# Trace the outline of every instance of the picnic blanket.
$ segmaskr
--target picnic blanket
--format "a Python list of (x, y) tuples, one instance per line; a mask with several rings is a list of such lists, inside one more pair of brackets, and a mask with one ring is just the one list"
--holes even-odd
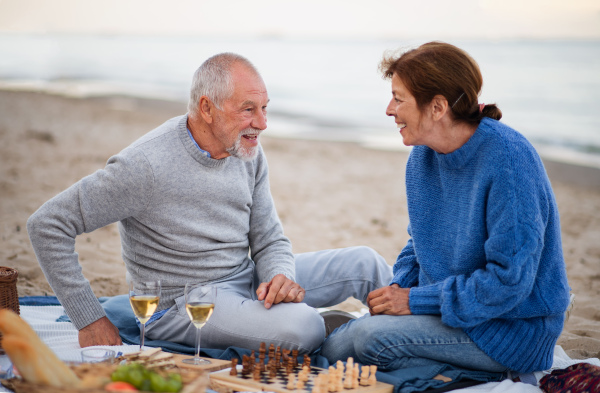
[[(537, 386), (521, 382), (514, 382), (509, 379), (501, 380), (506, 376), (496, 373), (489, 373), (458, 369), (448, 365), (446, 366), (424, 367), (396, 370), (388, 372), (377, 371), (377, 380), (395, 385), (394, 393), (407, 393), (424, 391), (428, 393), (440, 392), (458, 388), (455, 392), (475, 393), (526, 392), (538, 393), (542, 391)], [(45, 296), (20, 298), (21, 315), (34, 329), (46, 344), (64, 361), (79, 361), (81, 349), (78, 344), (77, 331), (70, 322), (55, 297)], [(122, 354), (139, 350), (139, 329), (137, 325), (127, 297), (123, 295), (109, 298), (100, 298), (110, 320), (119, 328), (124, 345), (110, 348)], [(202, 350), (201, 356), (228, 360), (234, 358), (240, 359), (245, 354), (250, 354), (249, 350), (232, 347), (224, 350), (206, 348)], [(160, 346), (166, 351), (189, 354), (194, 354), (195, 348), (165, 341), (145, 339), (145, 346)], [(600, 366), (600, 360), (596, 359), (576, 360), (570, 359), (558, 345), (555, 350), (555, 368), (565, 368), (575, 363), (586, 362)], [(326, 368), (330, 365), (325, 358), (318, 355), (318, 351), (311, 356), (311, 364), (319, 367)], [(431, 379), (439, 374), (452, 378), (452, 382), (445, 382)], [(530, 380), (534, 385), (544, 374), (540, 373), (537, 377), (531, 376)], [(480, 385), (461, 388), (476, 383)]]

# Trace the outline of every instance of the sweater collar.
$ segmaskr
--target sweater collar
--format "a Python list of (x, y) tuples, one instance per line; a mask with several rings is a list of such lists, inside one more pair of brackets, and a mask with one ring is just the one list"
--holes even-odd
[(189, 135), (187, 129), (187, 124), (188, 114), (180, 118), (177, 128), (177, 132), (183, 145), (190, 156), (199, 163), (205, 166), (210, 167), (220, 167), (234, 157), (230, 156), (222, 159), (215, 159), (208, 157), (200, 151), (195, 142)]
[(493, 121), (488, 118), (483, 118), (475, 132), (463, 146), (453, 152), (447, 154), (435, 153), (439, 163), (447, 169), (460, 169), (467, 165), (477, 154), (480, 146), (483, 144), (488, 126), (488, 121)]

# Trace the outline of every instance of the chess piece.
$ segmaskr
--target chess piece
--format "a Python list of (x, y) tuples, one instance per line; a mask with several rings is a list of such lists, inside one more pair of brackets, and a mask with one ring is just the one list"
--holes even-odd
[(253, 373), (253, 379), (256, 381), (260, 381), (261, 377), (261, 372), (260, 367), (255, 367)]
[(294, 374), (289, 374), (288, 377), (287, 389), (290, 390), (294, 390), (295, 388), (295, 378)]
[(250, 373), (249, 364), (249, 358), (247, 355), (243, 355), (242, 360), (242, 375), (246, 375)]
[(355, 389), (359, 387), (359, 367), (358, 363), (355, 363), (352, 372), (352, 389)]
[(327, 386), (327, 391), (330, 392), (335, 392), (335, 369), (333, 366), (329, 366), (328, 370), (329, 376), (329, 380)]
[(346, 364), (346, 369), (344, 382), (343, 387), (346, 389), (352, 389), (353, 373), (354, 366), (353, 359), (352, 357), (348, 357)]
[(275, 347), (273, 343), (272, 342), (269, 346), (269, 350), (268, 354), (269, 360), (273, 359), (274, 361), (275, 357)]
[(275, 362), (277, 369), (280, 369), (281, 367), (281, 360), (282, 352), (281, 354), (281, 349), (278, 345), (275, 355)]
[(233, 376), (237, 376), (237, 366), (238, 360), (237, 358), (233, 358), (231, 361), (231, 366), (230, 375)]
[(371, 385), (376, 385), (377, 381), (376, 376), (377, 366), (375, 365), (371, 365), (370, 368), (370, 375), (368, 379), (368, 384)]
[(261, 342), (259, 350), (258, 366), (260, 367), (261, 371), (265, 371), (265, 364), (266, 350), (266, 346), (265, 342)]
[(292, 351), (293, 365), (295, 369), (298, 365), (298, 359), (297, 361), (298, 355), (298, 350), (294, 350)]
[(308, 368), (309, 373), (311, 370), (311, 358), (306, 354), (305, 353), (303, 360), (303, 366), (309, 367)]
[(304, 365), (299, 375), (301, 374), (302, 376), (302, 380), (303, 382), (307, 382), (309, 378), (310, 371), (310, 367), (306, 365)]
[(366, 386), (368, 385), (369, 367), (367, 366), (362, 366), (361, 369), (361, 371), (359, 383), (362, 386)]
[(254, 372), (255, 366), (255, 352), (253, 349), (249, 358), (249, 368), (250, 372)]

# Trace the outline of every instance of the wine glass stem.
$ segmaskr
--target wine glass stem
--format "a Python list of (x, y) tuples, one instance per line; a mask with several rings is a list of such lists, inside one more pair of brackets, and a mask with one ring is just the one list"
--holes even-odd
[(140, 349), (141, 351), (144, 345), (145, 328), (145, 324), (143, 323), (141, 323), (141, 327), (140, 344)]
[(196, 339), (196, 356), (195, 354), (196, 361), (199, 361), (200, 359), (200, 328), (197, 328)]

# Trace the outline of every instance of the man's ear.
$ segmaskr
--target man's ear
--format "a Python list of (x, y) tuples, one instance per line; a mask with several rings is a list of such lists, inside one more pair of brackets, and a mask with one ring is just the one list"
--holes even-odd
[(438, 120), (442, 118), (446, 113), (449, 107), (448, 102), (444, 96), (440, 95), (435, 95), (431, 102), (432, 116), (434, 120)]
[(213, 103), (206, 96), (202, 96), (199, 101), (199, 113), (200, 115), (207, 124), (211, 124), (213, 121), (214, 112), (215, 108)]

